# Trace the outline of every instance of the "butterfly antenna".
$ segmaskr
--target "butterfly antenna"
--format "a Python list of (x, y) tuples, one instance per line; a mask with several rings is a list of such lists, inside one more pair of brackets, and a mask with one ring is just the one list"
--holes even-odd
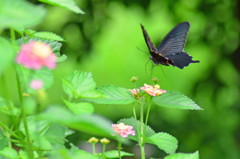
[(147, 52), (141, 49), (137, 46), (137, 49), (146, 54), (149, 54)]

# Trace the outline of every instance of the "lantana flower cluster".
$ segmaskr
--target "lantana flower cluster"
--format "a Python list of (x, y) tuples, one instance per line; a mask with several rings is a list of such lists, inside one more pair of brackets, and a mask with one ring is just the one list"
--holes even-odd
[(160, 85), (157, 84), (153, 86), (152, 85), (144, 84), (144, 86), (142, 87), (139, 88), (141, 89), (135, 89), (135, 88), (131, 90), (130, 90), (132, 94), (133, 94), (135, 98), (138, 98), (139, 96), (140, 91), (143, 90), (143, 91), (151, 96), (158, 96), (162, 94), (167, 92), (166, 90), (160, 89)]
[(112, 127), (115, 132), (119, 134), (123, 137), (125, 138), (129, 136), (127, 135), (131, 135), (135, 136), (135, 131), (134, 131), (132, 126), (128, 125), (123, 124), (125, 123), (120, 123), (118, 124), (112, 124)]
[(30, 42), (21, 46), (21, 49), (17, 56), (16, 61), (17, 63), (22, 65), (26, 67), (27, 68), (36, 70), (40, 69), (44, 66), (49, 67), (47, 68), (52, 69), (56, 67), (56, 62), (57, 58), (55, 54), (53, 52), (51, 48), (48, 44), (42, 42), (36, 41), (30, 41)]

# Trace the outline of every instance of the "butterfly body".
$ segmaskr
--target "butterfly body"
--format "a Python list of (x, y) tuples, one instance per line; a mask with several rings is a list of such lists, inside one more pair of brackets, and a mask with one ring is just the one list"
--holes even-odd
[(160, 64), (168, 66), (171, 65), (175, 66), (181, 69), (187, 66), (191, 63), (197, 63), (200, 61), (193, 61), (191, 56), (187, 53), (183, 51), (185, 45), (186, 39), (186, 38), (190, 25), (188, 22), (184, 22), (179, 24), (170, 31), (157, 48), (155, 46), (152, 42), (145, 29), (142, 24), (141, 27), (143, 32), (144, 38), (146, 42), (151, 55), (150, 58), (153, 62), (154, 64), (158, 65)]

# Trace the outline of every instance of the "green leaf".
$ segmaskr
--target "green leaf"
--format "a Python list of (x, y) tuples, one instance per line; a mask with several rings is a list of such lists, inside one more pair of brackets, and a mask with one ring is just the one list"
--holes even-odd
[(164, 151), (168, 154), (176, 153), (175, 152), (178, 146), (178, 142), (176, 138), (171, 135), (166, 133), (161, 132), (156, 134), (155, 134), (149, 137), (147, 141), (145, 142), (148, 143), (153, 144), (157, 146), (160, 149)]
[[(43, 120), (45, 119), (40, 120), (36, 117), (38, 116), (28, 116), (27, 119), (27, 123), (30, 136), (31, 137), (35, 135), (36, 134), (42, 135), (46, 132), (50, 125), (50, 122), (47, 120)], [(19, 130), (24, 134), (25, 134), (25, 129), (22, 121), (20, 124)]]
[[(133, 118), (125, 118), (118, 121), (117, 123), (124, 123), (125, 125), (129, 125), (133, 126), (133, 130), (134, 130), (136, 134), (135, 136), (129, 135), (129, 137), (128, 138), (133, 140), (138, 141), (138, 137), (137, 137), (139, 133), (138, 133), (140, 129), (140, 121), (137, 120), (132, 117)], [(147, 125), (144, 124), (144, 131), (145, 129), (143, 136), (144, 134), (144, 138), (146, 139), (151, 136), (155, 134), (156, 134), (152, 128)]]
[(46, 138), (45, 136), (37, 134), (35, 134), (32, 136), (31, 137), (33, 144), (33, 146), (38, 148), (39, 149), (47, 151), (49, 151), (53, 150), (53, 147), (50, 143)]
[(85, 100), (89, 101), (100, 104), (130, 104), (136, 101), (134, 97), (128, 89), (123, 88), (111, 85), (106, 85), (108, 86), (103, 86), (96, 89), (104, 96), (100, 98), (88, 99)]
[(37, 91), (31, 88), (30, 87), (30, 82), (33, 80), (41, 80), (43, 83), (43, 88), (47, 89), (47, 88), (51, 87), (54, 81), (52, 72), (48, 68), (44, 67), (38, 70), (33, 71), (24, 67), (25, 66), (17, 65), (19, 67), (16, 67), (17, 73), (19, 77), (21, 83), (24, 89), (24, 93), (25, 92), (31, 93)]
[(92, 74), (87, 72), (76, 71), (66, 76), (62, 79), (63, 84), (63, 88), (66, 94), (71, 98), (78, 98), (85, 97), (90, 98), (99, 97), (101, 94), (95, 90), (96, 84), (93, 79), (92, 76)]
[[(4, 70), (12, 63), (15, 55), (15, 53), (12, 46), (11, 45), (8, 41), (3, 38), (0, 37), (0, 60), (1, 58), (0, 67), (0, 76)], [(1, 5), (0, 7), (1, 9)], [(1, 13), (0, 15), (1, 17)]]
[(64, 108), (59, 106), (50, 106), (45, 112), (40, 115), (39, 116), (39, 120), (43, 120), (43, 119), (53, 122), (66, 125), (68, 127), (81, 131), (95, 135), (102, 136), (107, 136), (111, 137), (111, 133), (112, 135), (114, 133), (111, 126), (112, 124), (110, 121), (102, 117), (95, 115), (86, 115), (88, 114), (80, 115), (82, 116), (72, 114), (71, 112)]
[(67, 135), (68, 130), (69, 129), (65, 126), (57, 124), (52, 124), (45, 133), (44, 135), (46, 138), (51, 144), (53, 146), (57, 148), (65, 148), (64, 144), (65, 142), (65, 138), (68, 134)]
[[(45, 119), (43, 119), (39, 120), (37, 116), (28, 116), (27, 118), (27, 122), (30, 136), (32, 141), (33, 141), (34, 146), (40, 148), (38, 149), (47, 150), (51, 150), (54, 148), (52, 147), (59, 148), (65, 148), (64, 144), (64, 140), (67, 135), (68, 130), (66, 126), (53, 123), (53, 124), (49, 121)], [(23, 134), (25, 134), (25, 130), (22, 122), (20, 125), (20, 132), (21, 130)]]
[(0, 98), (0, 112), (10, 116), (18, 116), (20, 114), (20, 110), (16, 107), (15, 107), (11, 101), (6, 100), (1, 97)]
[(0, 30), (6, 28), (12, 28), (19, 29), (23, 30), (23, 28), (35, 26), (41, 22), (45, 14), (46, 13), (44, 8), (41, 6), (37, 6), (30, 3), (26, 1), (20, 0), (4, 0), (0, 1)]
[(186, 109), (197, 110), (202, 110), (202, 108), (197, 105), (193, 100), (183, 94), (179, 92), (172, 91), (168, 91), (168, 92), (163, 94), (159, 96), (153, 97), (152, 100), (155, 104), (160, 106), (172, 108)]
[(65, 61), (67, 58), (68, 57), (64, 54), (62, 55), (57, 58), (57, 62), (59, 63)]
[(64, 39), (58, 35), (55, 34), (51, 32), (35, 32), (37, 33), (32, 33), (34, 34), (30, 35), (36, 38), (44, 39), (51, 40), (60, 41), (64, 41)]
[(0, 131), (0, 150), (3, 150), (4, 148), (9, 146), (8, 143), (8, 139), (3, 133), (3, 131)]
[[(22, 150), (18, 151), (20, 159), (29, 159), (28, 152), (29, 151), (24, 151), (21, 149)], [(40, 158), (40, 157), (36, 151), (33, 151), (34, 157), (34, 159)]]
[[(4, 149), (0, 151), (0, 158), (4, 159), (6, 159), (4, 157), (7, 157), (6, 158), (7, 159), (18, 159), (19, 158), (16, 150), (12, 148), (8, 147), (5, 147)], [(4, 156), (3, 158), (2, 156), (3, 156)]]
[(74, 12), (78, 14), (84, 14), (84, 12), (77, 6), (73, 0), (39, 0), (42, 2), (47, 3), (53, 5), (59, 6), (65, 8)]
[[(107, 158), (119, 158), (118, 150), (110, 150), (112, 151), (108, 151), (104, 153), (104, 156)], [(122, 151), (121, 150), (121, 155), (120, 153), (121, 157), (128, 156), (134, 156), (134, 154)], [(100, 152), (99, 156), (101, 154)]]
[(167, 156), (163, 159), (199, 159), (199, 154), (197, 150), (196, 152), (192, 153), (180, 153), (172, 154), (168, 156)]
[(92, 114), (94, 112), (94, 108), (92, 104), (87, 102), (77, 103), (72, 103), (66, 100), (64, 100), (64, 102), (67, 106), (69, 109), (70, 110), (75, 114), (79, 115), (84, 114)]

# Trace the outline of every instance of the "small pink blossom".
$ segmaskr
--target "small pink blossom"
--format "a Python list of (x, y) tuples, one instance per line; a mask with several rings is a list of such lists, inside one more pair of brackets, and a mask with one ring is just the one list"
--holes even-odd
[(123, 137), (128, 137), (128, 135), (132, 135), (135, 136), (135, 131), (134, 131), (132, 126), (126, 125), (124, 123), (121, 123), (117, 124), (112, 124), (113, 130), (119, 134)]
[(133, 90), (129, 89), (133, 95), (137, 95), (140, 91), (140, 89), (131, 89)]
[(155, 86), (144, 84), (144, 87), (139, 88), (141, 89), (145, 92), (152, 96), (158, 96), (164, 93), (166, 93), (166, 90), (160, 89), (160, 86), (158, 85), (153, 85)]
[(30, 87), (33, 89), (38, 90), (42, 88), (43, 86), (43, 82), (40, 80), (32, 80), (30, 83)]
[(23, 44), (21, 47), (21, 49), (17, 56), (16, 61), (19, 64), (21, 64), (28, 68), (36, 70), (41, 68), (44, 66), (48, 67), (48, 68), (52, 69), (56, 67), (56, 62), (57, 58), (55, 54), (52, 51), (51, 47), (47, 44), (46, 44), (42, 42), (32, 41), (27, 44)]

